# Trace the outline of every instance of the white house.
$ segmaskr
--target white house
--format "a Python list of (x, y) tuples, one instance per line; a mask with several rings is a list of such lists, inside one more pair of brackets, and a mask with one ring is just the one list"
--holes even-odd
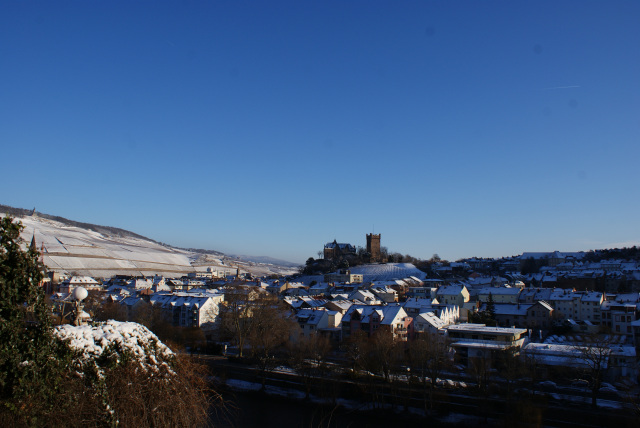
[(60, 293), (70, 293), (77, 287), (82, 287), (88, 290), (102, 290), (102, 285), (98, 281), (91, 277), (87, 276), (73, 276), (67, 279), (60, 284)]
[(316, 309), (301, 309), (296, 314), (296, 319), (301, 329), (302, 336), (308, 337), (314, 334), (322, 334), (323, 331), (336, 329), (340, 327), (340, 323), (342, 316), (340, 312), (327, 310), (324, 308), (320, 308)]
[(165, 311), (172, 321), (173, 325), (184, 327), (200, 327), (213, 328), (218, 320), (219, 306), (224, 300), (224, 295), (216, 293), (197, 293), (180, 292), (172, 294), (166, 294), (156, 293), (150, 297), (150, 303), (161, 308)]
[(441, 304), (453, 305), (457, 305), (459, 307), (463, 307), (465, 302), (469, 302), (470, 298), (469, 290), (463, 285), (449, 285), (440, 287), (436, 292), (436, 297)]

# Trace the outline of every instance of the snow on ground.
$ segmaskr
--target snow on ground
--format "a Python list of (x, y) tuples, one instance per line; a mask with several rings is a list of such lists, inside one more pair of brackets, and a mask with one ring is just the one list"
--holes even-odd
[[(162, 275), (166, 277), (180, 277), (196, 270), (193, 266), (206, 263), (207, 257), (202, 258), (200, 254), (167, 246), (148, 240), (131, 236), (118, 236), (82, 228), (35, 216), (26, 216), (17, 219), (25, 226), (21, 236), (27, 246), (35, 236), (37, 248), (43, 252), (43, 261), (49, 269), (62, 273), (75, 272), (82, 275), (107, 278), (116, 274), (135, 275)], [(235, 273), (236, 265), (255, 276), (269, 275), (274, 273), (285, 275), (295, 273), (296, 269), (264, 263), (254, 263), (231, 259), (227, 267)], [(213, 261), (222, 262), (218, 259), (225, 256), (221, 254), (214, 257)]]
[(18, 219), (25, 227), (21, 235), (27, 246), (35, 236), (37, 248), (42, 250), (44, 263), (51, 269), (66, 272), (75, 271), (83, 275), (98, 276), (97, 272), (113, 271), (110, 276), (117, 273), (137, 275), (143, 274), (147, 275), (167, 273), (173, 276), (181, 276), (193, 271), (187, 252), (166, 247), (154, 242), (140, 238), (106, 235), (95, 231), (73, 226), (68, 226), (59, 222), (38, 217), (26, 216)]
[[(556, 393), (552, 393), (548, 395), (556, 400), (563, 400), (568, 401), (579, 402), (585, 404), (591, 404), (591, 397), (584, 396), (562, 394)], [(598, 407), (602, 407), (616, 409), (620, 409), (624, 407), (622, 402), (604, 399), (597, 398), (597, 403)]]

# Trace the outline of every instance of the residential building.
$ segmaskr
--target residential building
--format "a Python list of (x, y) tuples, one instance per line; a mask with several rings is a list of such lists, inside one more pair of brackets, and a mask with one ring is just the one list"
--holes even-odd
[(323, 334), (329, 337), (333, 331), (340, 332), (340, 324), (342, 317), (342, 313), (335, 311), (330, 311), (323, 308), (317, 308), (315, 309), (302, 309), (297, 312), (295, 316), (297, 322), (301, 329), (301, 334), (306, 337), (309, 337), (314, 334)]
[(199, 327), (214, 328), (218, 320), (219, 306), (224, 300), (224, 295), (217, 293), (197, 293), (179, 292), (174, 294), (156, 293), (149, 298), (151, 304), (162, 309), (175, 326), (186, 327)]
[(445, 286), (441, 286), (436, 292), (436, 297), (439, 303), (444, 304), (451, 305), (455, 305), (459, 307), (463, 307), (465, 302), (469, 302), (470, 298), (469, 290), (463, 285), (447, 285)]
[(370, 336), (374, 334), (378, 329), (384, 328), (390, 330), (396, 340), (397, 339), (406, 341), (411, 333), (412, 323), (412, 318), (408, 316), (402, 307), (397, 305), (378, 306), (358, 305), (352, 305), (342, 318), (342, 338), (349, 338), (355, 331), (360, 330), (364, 331)]
[(636, 303), (622, 303), (606, 301), (601, 306), (601, 310), (602, 318), (601, 325), (608, 327), (611, 333), (623, 335), (632, 338), (634, 334), (633, 327), (633, 322), (636, 321), (637, 307)]
[(518, 303), (518, 298), (521, 292), (521, 288), (515, 287), (510, 287), (486, 287), (481, 289), (478, 294), (478, 300), (484, 303), (488, 301), (490, 295), (494, 303), (509, 303), (514, 304)]
[(525, 342), (526, 338), (527, 329), (517, 328), (495, 327), (489, 327), (483, 324), (458, 324), (454, 325), (450, 325), (444, 328), (453, 348), (455, 352), (455, 360), (460, 362), (461, 364), (471, 366), (475, 359), (492, 359), (496, 357), (499, 352), (508, 351), (517, 354)]
[(59, 289), (60, 293), (71, 293), (75, 288), (79, 287), (83, 287), (89, 291), (94, 290), (103, 290), (102, 285), (98, 281), (91, 277), (87, 276), (73, 276), (61, 282)]

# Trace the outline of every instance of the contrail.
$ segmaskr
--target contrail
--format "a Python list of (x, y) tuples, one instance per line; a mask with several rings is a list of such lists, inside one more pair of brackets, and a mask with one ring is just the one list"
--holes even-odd
[(569, 86), (563, 86), (551, 87), (545, 88), (545, 90), (562, 89), (578, 88), (582, 87), (578, 85), (571, 85)]

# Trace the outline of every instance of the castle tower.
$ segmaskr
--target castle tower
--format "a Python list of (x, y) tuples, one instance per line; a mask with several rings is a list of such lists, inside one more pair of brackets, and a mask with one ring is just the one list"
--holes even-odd
[(367, 234), (366, 236), (367, 244), (366, 248), (368, 253), (370, 254), (370, 263), (379, 263), (381, 260), (381, 250), (380, 244), (381, 234), (374, 235), (376, 234)]

